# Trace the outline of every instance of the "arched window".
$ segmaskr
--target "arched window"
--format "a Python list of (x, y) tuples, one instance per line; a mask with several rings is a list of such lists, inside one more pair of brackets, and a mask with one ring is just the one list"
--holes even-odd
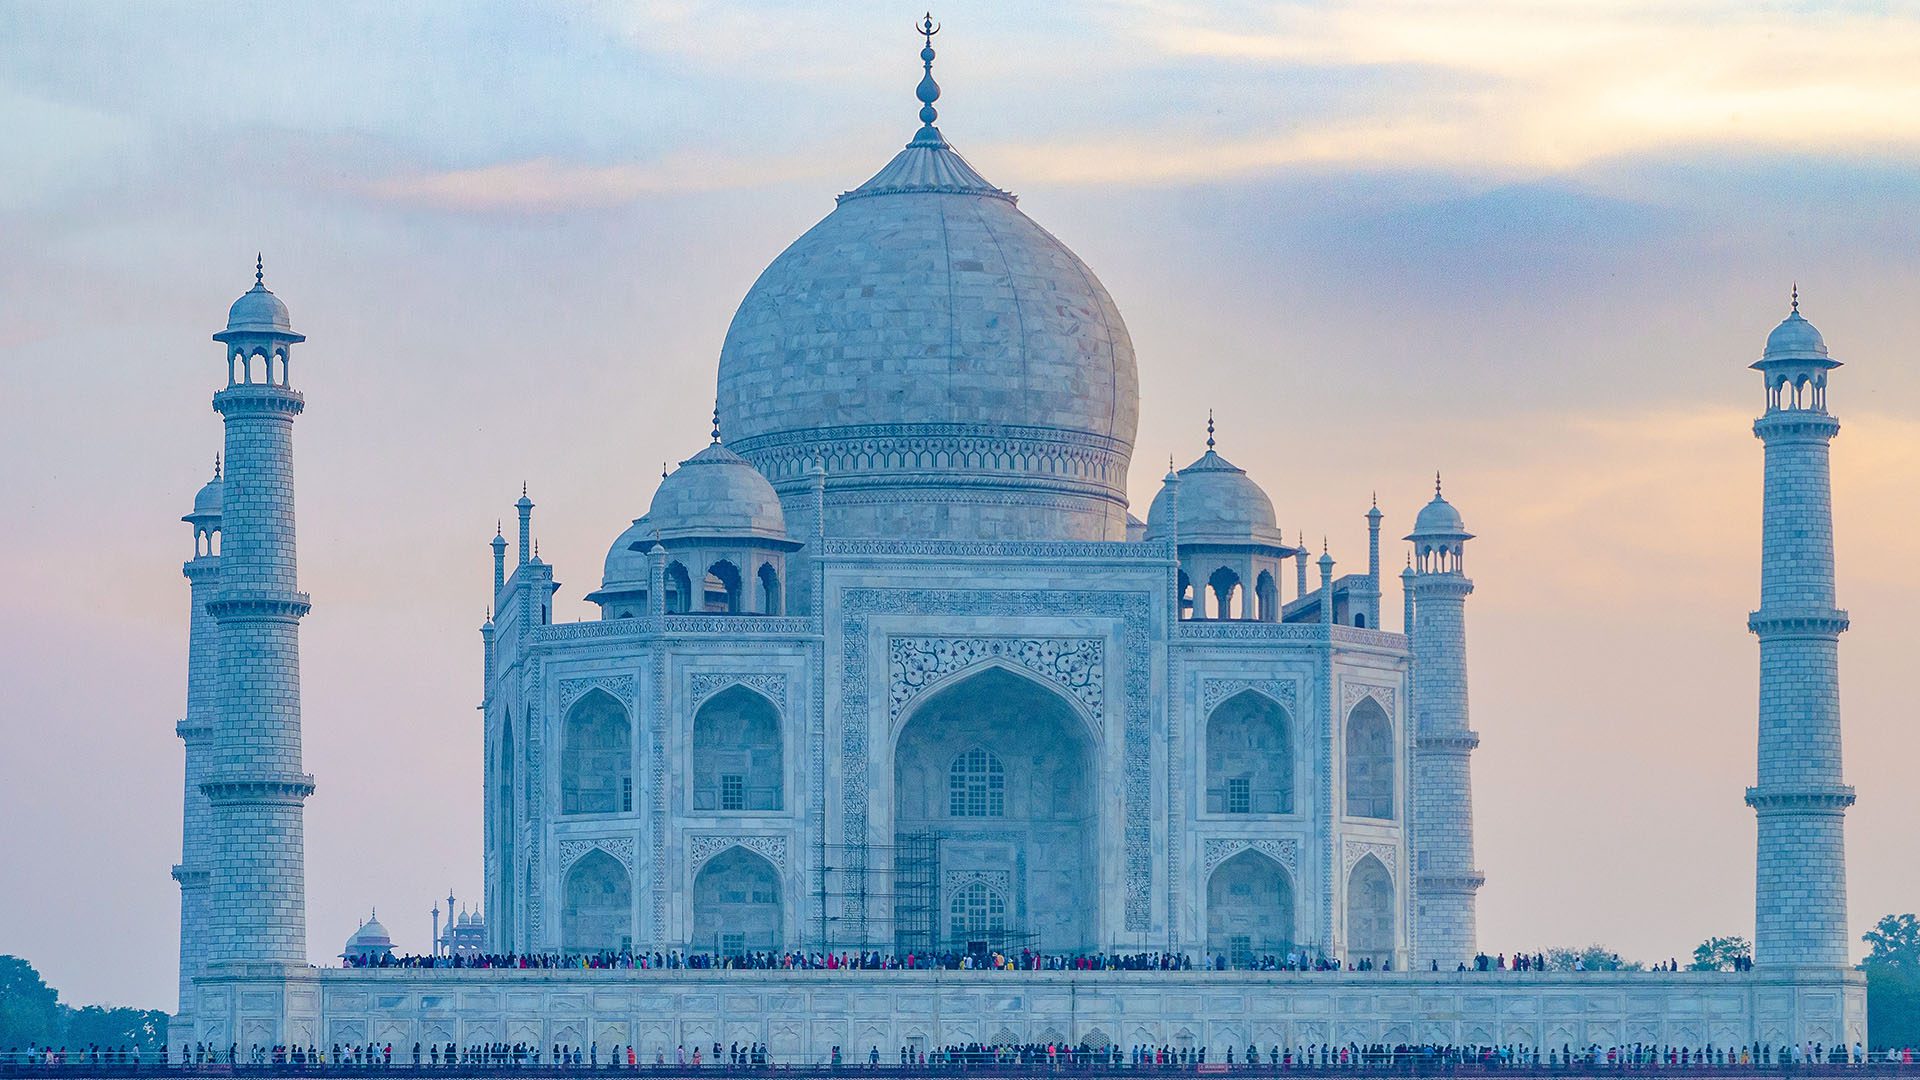
[(1208, 588), (1213, 597), (1211, 617), (1221, 619), (1239, 618), (1241, 581), (1237, 573), (1225, 566), (1215, 570), (1208, 579)]
[(676, 561), (669, 564), (665, 570), (664, 606), (667, 613), (686, 613), (692, 610), (692, 587), (689, 573), (684, 564)]
[(597, 952), (630, 948), (632, 941), (632, 892), (628, 872), (620, 862), (603, 850), (596, 849), (581, 857), (570, 869), (565, 880), (562, 925), (563, 950), (570, 952)]
[(696, 811), (768, 811), (782, 808), (783, 762), (780, 720), (777, 709), (766, 697), (738, 683), (710, 696), (699, 708), (693, 720), (693, 806)]
[(503, 716), (496, 754), (493, 794), (494, 838), (497, 855), (497, 878), (500, 892), (493, 933), (500, 944), (510, 948), (515, 902), (514, 887), (517, 881), (517, 816), (515, 811), (514, 744), (511, 713)]
[(607, 692), (595, 689), (580, 698), (566, 714), (561, 764), (562, 814), (624, 813), (632, 810), (632, 784), (630, 722), (625, 708)]
[(1003, 896), (984, 882), (974, 881), (956, 890), (949, 903), (949, 939), (953, 947), (959, 948), (973, 942), (997, 943), (1006, 933), (1006, 902)]
[(1226, 958), (1232, 967), (1247, 967), (1266, 956), (1283, 957), (1292, 949), (1295, 914), (1295, 898), (1291, 879), (1282, 865), (1260, 852), (1248, 849), (1224, 861), (1209, 877), (1207, 887), (1208, 953)]
[(1212, 814), (1283, 814), (1293, 812), (1294, 764), (1289, 715), (1272, 699), (1254, 690), (1244, 690), (1218, 705), (1208, 717), (1206, 731), (1206, 809)]
[(765, 858), (741, 846), (734, 846), (707, 861), (695, 879), (693, 893), (693, 948), (729, 956), (751, 951), (773, 950), (780, 948), (783, 910), (780, 879), (776, 868)]
[(781, 615), (783, 607), (783, 597), (778, 574), (772, 564), (763, 562), (757, 574), (759, 583), (760, 599), (759, 610), (768, 615)]
[(1005, 770), (998, 757), (985, 748), (976, 746), (954, 759), (949, 771), (949, 815), (953, 817), (1003, 817), (1005, 813)]
[(706, 595), (701, 610), (716, 613), (737, 613), (741, 610), (742, 582), (740, 571), (732, 562), (724, 559), (715, 562), (705, 571)]
[(1257, 605), (1256, 617), (1259, 621), (1270, 622), (1279, 622), (1281, 605), (1277, 582), (1272, 572), (1263, 570), (1256, 579), (1255, 598)]
[(1394, 922), (1395, 892), (1391, 876), (1377, 857), (1369, 853), (1358, 861), (1349, 876), (1347, 894), (1347, 928), (1349, 963), (1351, 967), (1364, 959), (1378, 969), (1391, 961), (1395, 941)]
[(1375, 699), (1370, 696), (1361, 700), (1348, 715), (1346, 737), (1346, 813), (1348, 817), (1390, 819), (1394, 817), (1395, 760), (1391, 722)]

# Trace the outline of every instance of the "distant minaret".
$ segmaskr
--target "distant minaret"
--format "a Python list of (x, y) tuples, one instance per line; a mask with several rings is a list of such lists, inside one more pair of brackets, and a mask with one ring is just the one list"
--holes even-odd
[(1843, 823), (1856, 795), (1842, 780), (1837, 645), (1849, 617), (1836, 607), (1829, 451), (1840, 424), (1826, 409), (1827, 374), (1837, 366), (1818, 331), (1799, 314), (1796, 289), (1791, 314), (1770, 333), (1762, 358), (1750, 366), (1764, 374), (1767, 410), (1752, 426), (1765, 447), (1760, 606), (1747, 623), (1761, 644), (1757, 783), (1745, 795), (1758, 820), (1755, 964), (1847, 964), (1849, 955)]
[(1443, 498), (1437, 474), (1434, 498), (1417, 514), (1414, 531), (1405, 538), (1414, 544), (1412, 657), (1414, 745), (1411, 825), (1419, 902), (1415, 932), (1417, 968), (1425, 970), (1435, 961), (1446, 971), (1471, 958), (1476, 950), (1476, 900), (1485, 877), (1475, 868), (1470, 758), (1480, 739), (1469, 727), (1464, 602), (1474, 585), (1463, 573), (1463, 544), (1471, 538), (1459, 513)]
[(207, 909), (209, 898), (209, 870), (215, 854), (210, 805), (201, 788), (211, 766), (218, 706), (219, 642), (217, 623), (206, 610), (218, 587), (219, 558), (216, 549), (221, 528), (222, 484), (220, 461), (216, 456), (212, 479), (197, 492), (191, 512), (180, 519), (192, 526), (195, 556), (184, 564), (183, 572), (190, 583), (189, 643), (186, 710), (175, 730), (184, 743), (184, 794), (181, 862), (171, 872), (181, 891), (179, 950), (179, 1030), (192, 1032), (195, 1001), (192, 979), (204, 972), (207, 958)]
[(305, 400), (290, 384), (289, 349), (305, 337), (292, 331), (286, 306), (265, 287), (258, 262), (255, 286), (232, 305), (227, 328), (213, 337), (225, 345), (230, 383), (212, 399), (226, 426), (219, 588), (208, 609), (218, 622), (221, 683), (213, 769), (201, 788), (211, 802), (217, 856), (212, 872), (208, 963), (269, 962), (305, 966), (307, 958), (305, 917), (303, 807), (315, 784), (302, 768), (298, 622), (311, 606), (297, 582), (291, 433)]

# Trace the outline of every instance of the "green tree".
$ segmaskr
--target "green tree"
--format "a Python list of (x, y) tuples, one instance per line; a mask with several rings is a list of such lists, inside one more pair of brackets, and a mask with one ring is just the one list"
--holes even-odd
[(1861, 966), (1867, 978), (1868, 1030), (1877, 1046), (1920, 1046), (1920, 922), (1913, 913), (1885, 916), (1861, 938), (1871, 947), (1869, 954)]
[(64, 1025), (57, 993), (26, 960), (10, 955), (0, 955), (0, 1050), (36, 1044), (45, 1045), (60, 1038)]
[(113, 1006), (106, 1007), (90, 1005), (77, 1009), (68, 1009), (66, 1013), (65, 1042), (72, 1047), (98, 1046), (104, 1048), (138, 1047), (146, 1057), (166, 1046), (168, 1015), (162, 1011)]
[(1547, 949), (1544, 954), (1548, 970), (1560, 971), (1583, 970), (1587, 971), (1642, 970), (1644, 965), (1639, 962), (1627, 962), (1622, 960), (1618, 953), (1598, 944), (1583, 947), (1560, 947)]
[(1738, 936), (1716, 937), (1709, 938), (1695, 948), (1689, 970), (1698, 971), (1733, 971), (1740, 963), (1751, 960), (1752, 948), (1747, 939)]

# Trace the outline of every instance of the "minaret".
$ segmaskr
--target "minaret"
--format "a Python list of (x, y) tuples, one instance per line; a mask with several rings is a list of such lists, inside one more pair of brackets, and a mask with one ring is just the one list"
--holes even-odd
[(1469, 727), (1464, 604), (1474, 585), (1464, 574), (1462, 548), (1472, 537), (1455, 508), (1444, 499), (1437, 473), (1434, 498), (1417, 514), (1414, 531), (1405, 538), (1414, 544), (1412, 657), (1414, 676), (1412, 684), (1414, 743), (1411, 821), (1417, 888), (1416, 966), (1423, 971), (1435, 963), (1449, 971), (1476, 952), (1476, 899), (1485, 877), (1475, 868), (1470, 758), (1480, 739)]
[(1334, 605), (1333, 573), (1335, 562), (1330, 555), (1325, 537), (1323, 537), (1323, 553), (1319, 560), (1321, 601), (1320, 621), (1324, 624), (1331, 624), (1334, 620)]
[(1378, 507), (1376, 494), (1366, 515), (1368, 534), (1368, 571), (1365, 580), (1350, 590), (1350, 600), (1356, 620), (1354, 625), (1362, 625), (1370, 629), (1380, 629), (1382, 624), (1380, 609), (1381, 587), (1380, 560), (1380, 534), (1383, 515)]
[(1300, 532), (1296, 549), (1296, 598), (1305, 598), (1308, 594), (1308, 564), (1310, 557), (1310, 553), (1305, 543), (1304, 532)]
[(531, 515), (535, 505), (528, 496), (527, 486), (523, 482), (523, 493), (515, 505), (518, 516), (519, 535), (518, 554), (518, 564), (522, 566), (527, 565), (531, 560)]
[(305, 338), (292, 331), (286, 306), (265, 287), (258, 262), (255, 286), (232, 305), (227, 328), (213, 337), (226, 346), (230, 383), (212, 399), (225, 424), (225, 465), (219, 587), (208, 609), (218, 623), (221, 684), (213, 769), (202, 787), (211, 804), (216, 857), (211, 884), (208, 957), (211, 966), (255, 961), (305, 966), (307, 959), (304, 880), (303, 807), (315, 784), (302, 768), (298, 627), (310, 604), (297, 582), (291, 433), (305, 400), (290, 384), (290, 348)]
[(493, 559), (493, 593), (490, 603), (497, 603), (505, 584), (505, 556), (507, 545), (503, 535), (501, 523), (496, 521), (496, 534), (490, 543)]
[(218, 627), (206, 608), (218, 589), (219, 558), (215, 548), (221, 529), (222, 485), (220, 460), (216, 455), (212, 479), (197, 492), (191, 512), (180, 519), (193, 527), (194, 555), (182, 568), (190, 584), (189, 644), (186, 710), (175, 730), (184, 743), (184, 794), (181, 862), (171, 872), (181, 892), (179, 948), (179, 1003), (177, 1023), (182, 1031), (193, 1031), (194, 998), (193, 979), (206, 969), (210, 865), (215, 855), (210, 805), (201, 788), (211, 766), (218, 705), (219, 649)]
[(1764, 375), (1767, 409), (1752, 428), (1764, 445), (1764, 490), (1760, 606), (1747, 620), (1760, 645), (1757, 784), (1745, 793), (1757, 816), (1755, 964), (1805, 964), (1846, 965), (1849, 954), (1843, 828), (1845, 811), (1855, 800), (1854, 790), (1842, 783), (1837, 638), (1849, 626), (1847, 613), (1836, 608), (1829, 451), (1840, 424), (1826, 410), (1827, 375), (1837, 366), (1818, 331), (1799, 314), (1796, 288), (1791, 313), (1768, 337), (1763, 357), (1750, 366)]

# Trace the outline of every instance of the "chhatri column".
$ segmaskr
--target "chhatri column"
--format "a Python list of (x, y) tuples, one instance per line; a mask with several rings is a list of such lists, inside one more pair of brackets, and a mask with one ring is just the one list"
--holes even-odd
[(1829, 451), (1840, 424), (1826, 409), (1827, 374), (1836, 367), (1818, 331), (1799, 314), (1796, 290), (1791, 314), (1770, 333), (1763, 357), (1750, 366), (1764, 375), (1767, 409), (1752, 428), (1765, 447), (1761, 603), (1747, 623), (1760, 642), (1757, 784), (1745, 793), (1757, 816), (1755, 964), (1846, 964), (1849, 956), (1843, 823), (1855, 791), (1842, 783), (1841, 728), (1838, 696), (1838, 637), (1848, 626), (1847, 613), (1836, 608)]
[(212, 399), (226, 426), (220, 586), (208, 609), (218, 623), (222, 684), (213, 769), (202, 787), (211, 804), (217, 853), (212, 878), (209, 935), (210, 965), (260, 962), (306, 966), (303, 807), (315, 784), (302, 768), (298, 622), (310, 608), (296, 576), (292, 425), (304, 406), (303, 396), (288, 384), (289, 349), (305, 338), (291, 330), (286, 306), (265, 287), (257, 264), (255, 286), (232, 305), (228, 327), (213, 338), (226, 345), (231, 381)]
[(216, 595), (219, 583), (219, 558), (215, 549), (221, 529), (222, 482), (220, 464), (216, 457), (212, 479), (197, 492), (191, 512), (180, 519), (193, 527), (194, 557), (182, 566), (190, 585), (189, 645), (186, 710), (175, 731), (184, 743), (184, 772), (182, 858), (171, 872), (180, 889), (178, 1027), (185, 1032), (194, 1031), (195, 996), (193, 980), (205, 970), (207, 958), (206, 938), (211, 864), (216, 853), (211, 824), (211, 805), (200, 787), (211, 769), (219, 699), (219, 641), (217, 624), (206, 608)]
[(1485, 878), (1475, 866), (1470, 758), (1480, 739), (1469, 725), (1464, 604), (1474, 585), (1463, 573), (1463, 544), (1472, 538), (1458, 512), (1442, 496), (1436, 474), (1435, 497), (1417, 514), (1414, 531), (1405, 538), (1413, 543), (1412, 714), (1415, 731), (1412, 777), (1411, 837), (1419, 906), (1415, 916), (1416, 970), (1452, 970), (1475, 954), (1477, 893)]

